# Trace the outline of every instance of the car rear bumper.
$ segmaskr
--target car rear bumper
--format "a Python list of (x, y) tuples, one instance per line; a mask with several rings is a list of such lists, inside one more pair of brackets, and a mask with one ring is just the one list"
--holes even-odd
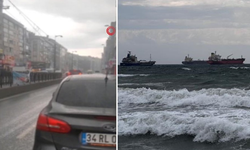
[[(54, 141), (51, 135), (52, 134), (48, 132), (44, 132), (42, 131), (36, 130), (34, 146), (33, 145), (33, 150), (114, 150), (117, 148), (113, 147), (102, 147), (86, 146), (82, 146), (77, 143), (73, 144), (76, 141), (74, 140), (73, 140), (74, 142), (69, 142), (71, 143), (70, 145), (72, 146), (68, 146), (62, 145)], [(62, 137), (65, 135), (61, 134), (59, 134), (57, 135)], [(66, 141), (63, 142), (67, 143)]]
[(54, 144), (51, 134), (49, 132), (45, 132), (37, 130), (36, 131), (35, 136), (34, 147), (33, 145), (33, 150), (57, 150), (55, 145)]
[(33, 150), (57, 150), (55, 146), (51, 144), (52, 145), (48, 144), (44, 144), (40, 143), (39, 144), (35, 144), (33, 148)]

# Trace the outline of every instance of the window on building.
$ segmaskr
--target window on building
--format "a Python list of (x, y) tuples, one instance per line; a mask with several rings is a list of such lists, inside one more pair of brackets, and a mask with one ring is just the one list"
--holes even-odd
[(4, 19), (4, 23), (8, 23), (8, 20)]
[(8, 32), (8, 28), (5, 28), (4, 26), (4, 32)]
[(13, 44), (15, 42), (13, 40), (9, 40), (9, 43)]
[(13, 31), (10, 30), (9, 33), (11, 35), (15, 34), (13, 32)]
[(14, 27), (14, 24), (11, 22), (9, 22), (9, 26)]
[(7, 28), (8, 28), (8, 24), (6, 23), (4, 23), (4, 27)]

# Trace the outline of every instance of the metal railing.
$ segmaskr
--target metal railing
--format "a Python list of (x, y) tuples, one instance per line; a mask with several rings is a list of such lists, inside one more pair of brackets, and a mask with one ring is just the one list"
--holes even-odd
[[(62, 73), (56, 73), (40, 72), (29, 72), (31, 73), (27, 73), (27, 77), (24, 77), (28, 80), (25, 80), (25, 84), (33, 83), (42, 82), (53, 80), (60, 79), (62, 78)], [(13, 72), (2, 69), (0, 69), (0, 88), (3, 88), (3, 86), (12, 87), (14, 82), (14, 79)], [(16, 80), (16, 77), (15, 78)]]
[(0, 69), (0, 86), (2, 89), (3, 85), (9, 85), (11, 87), (13, 83), (13, 75), (11, 71), (7, 71), (2, 69)]
[(42, 82), (52, 80), (58, 79), (62, 78), (62, 73), (55, 73), (39, 72), (31, 72), (29, 75), (29, 77), (30, 83), (35, 82), (33, 83), (38, 82)]

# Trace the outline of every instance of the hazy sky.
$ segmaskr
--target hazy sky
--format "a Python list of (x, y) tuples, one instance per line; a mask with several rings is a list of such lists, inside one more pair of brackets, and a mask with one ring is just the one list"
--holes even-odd
[(119, 55), (119, 63), (129, 50), (138, 56), (138, 59), (147, 60), (149, 59), (150, 54), (152, 54), (152, 59), (156, 60), (158, 64), (170, 63), (173, 64), (180, 64), (184, 57), (188, 54), (195, 59), (207, 59), (211, 52), (217, 51), (224, 58), (231, 54), (233, 58), (241, 57), (242, 54), (246, 59), (245, 63), (250, 63), (250, 21), (249, 17), (250, 11), (250, 0), (119, 0), (118, 13), (119, 37)]
[[(66, 47), (69, 51), (73, 51), (77, 50), (80, 55), (92, 56), (97, 57), (101, 57), (101, 53), (103, 52), (103, 48), (102, 44), (105, 44), (106, 40), (108, 37), (105, 25), (110, 25), (111, 22), (115, 21), (116, 15), (115, 0), (11, 0), (18, 8), (34, 22), (53, 39), (55, 35), (63, 35), (63, 38), (57, 38), (57, 41)], [(5, 10), (4, 12), (9, 15), (13, 17), (23, 24), (26, 28), (35, 33), (35, 31), (23, 18), (9, 2), (8, 0), (4, 0), (4, 5), (11, 6), (9, 10)], [(46, 34), (42, 34), (43, 36)]]

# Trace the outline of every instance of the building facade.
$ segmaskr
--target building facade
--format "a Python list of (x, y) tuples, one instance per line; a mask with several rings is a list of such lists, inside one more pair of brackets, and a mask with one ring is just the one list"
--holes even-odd
[[(116, 63), (115, 65), (116, 57), (116, 33), (113, 35), (108, 37), (108, 39), (106, 41), (106, 46), (104, 47), (104, 51), (102, 55), (102, 61), (101, 59), (102, 65), (102, 71), (105, 71), (106, 68), (112, 68), (111, 71), (114, 72), (115, 67)], [(116, 22), (111, 22), (111, 26), (116, 27)]]
[(34, 33), (27, 30), (24, 30), (24, 47), (22, 55), (23, 55), (23, 62), (21, 63), (25, 64), (29, 61), (33, 60), (32, 59), (33, 42), (34, 37), (35, 39), (35, 35)]
[[(88, 56), (81, 56), (67, 52), (67, 48), (60, 44), (55, 41), (55, 40), (48, 37), (38, 36), (34, 33), (29, 31), (19, 22), (7, 15), (2, 12), (3, 4), (3, 0), (0, 0), (0, 64), (11, 66), (25, 66), (28, 68), (32, 68), (35, 66), (44, 66), (43, 69), (46, 68), (54, 69), (59, 70), (63, 72), (67, 71), (71, 69), (79, 69), (86, 73), (89, 70), (96, 71), (100, 71), (101, 59)], [(108, 62), (109, 58), (113, 58), (115, 54), (115, 50), (114, 45), (115, 36), (110, 36), (106, 43), (107, 47), (105, 50), (105, 56), (102, 57), (106, 59), (101, 60), (106, 63)]]
[(1, 59), (3, 56), (2, 57), (3, 54), (3, 50), (4, 46), (3, 39), (4, 35), (3, 34), (3, 15), (2, 11), (3, 5), (3, 0), (0, 0), (0, 56), (0, 60), (3, 60)]
[(48, 67), (49, 68), (54, 68), (54, 63), (55, 65), (55, 69), (58, 70), (64, 71), (68, 69), (67, 64), (68, 66), (66, 59), (67, 61), (67, 49), (63, 46), (55, 41), (56, 40), (51, 39), (48, 37), (39, 36), (35, 36), (33, 39), (33, 48), (31, 58), (32, 62), (33, 61), (43, 62), (49, 64)]
[(5, 56), (5, 61), (11, 65), (18, 65), (16, 66), (22, 65), (23, 59), (23, 55), (22, 55), (24, 48), (24, 39), (23, 41), (24, 35), (24, 31), (26, 30), (23, 25), (9, 16), (5, 14), (3, 14), (3, 46), (3, 53)]

